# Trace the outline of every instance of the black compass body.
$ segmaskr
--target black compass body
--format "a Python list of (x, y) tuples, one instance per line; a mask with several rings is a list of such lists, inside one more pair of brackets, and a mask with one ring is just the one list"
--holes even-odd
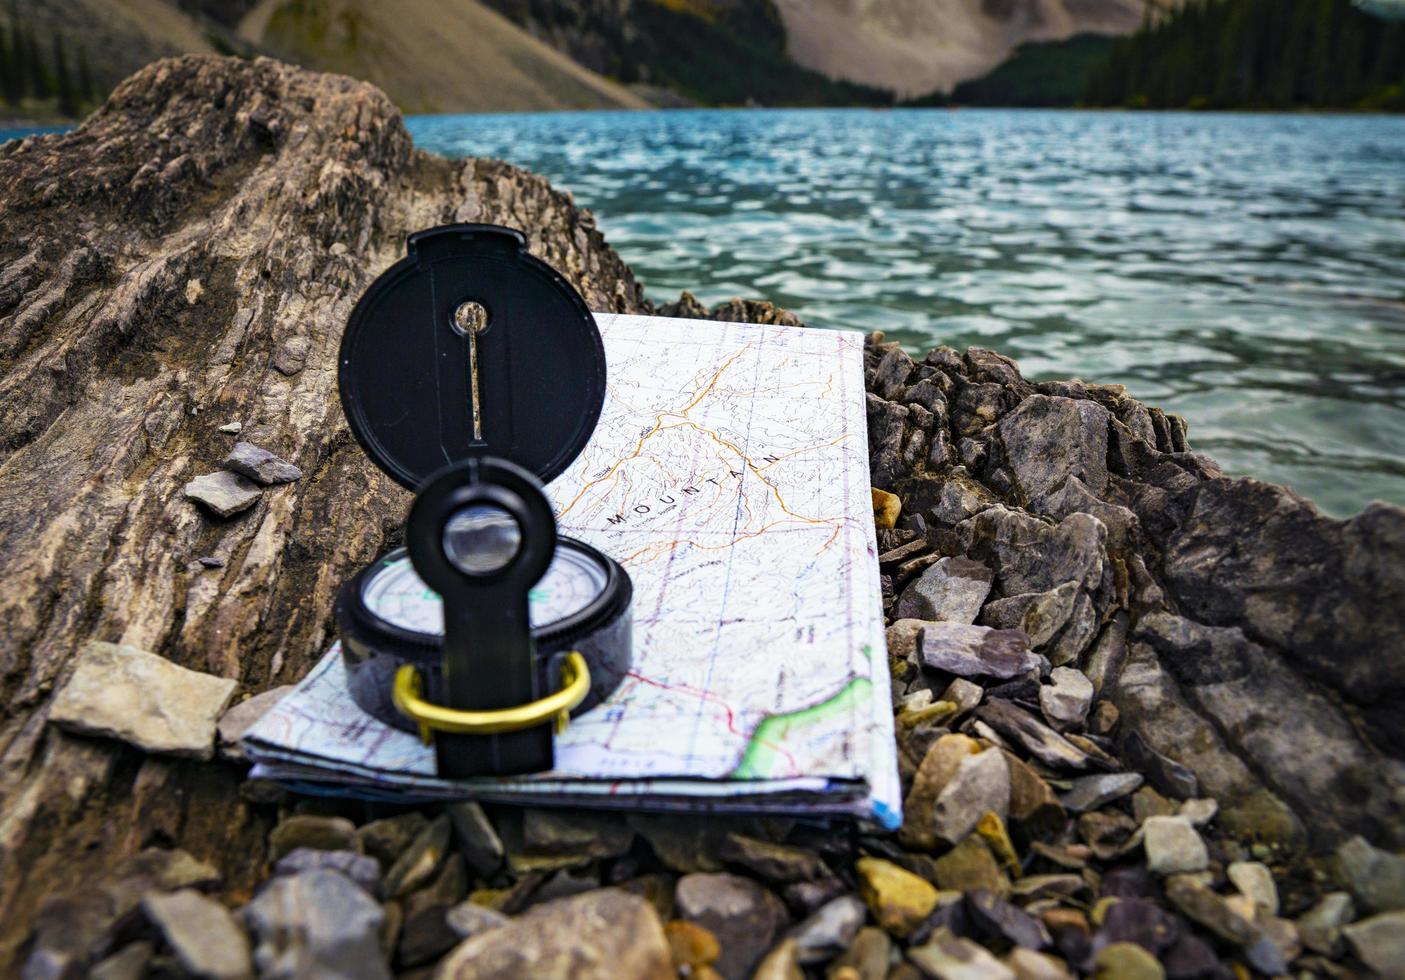
[(381, 558), (343, 586), (335, 609), (351, 695), (360, 708), (390, 726), (417, 732), (434, 743), (439, 776), (450, 778), (542, 771), (553, 764), (553, 730), (607, 698), (632, 665), (632, 585), (623, 567), (585, 543), (559, 536), (542, 485), (558, 476), (580, 453), (595, 428), (605, 396), (606, 362), (598, 327), (580, 295), (553, 269), (529, 254), (520, 232), (491, 225), (449, 225), (410, 235), (407, 255), (372, 283), (350, 316), (339, 354), (339, 388), (345, 414), (360, 445), (383, 471), (417, 494), (407, 522), (406, 546)]

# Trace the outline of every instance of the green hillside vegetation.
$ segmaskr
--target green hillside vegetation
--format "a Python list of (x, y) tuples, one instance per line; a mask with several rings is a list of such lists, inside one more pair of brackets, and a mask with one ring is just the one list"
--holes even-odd
[(684, 10), (651, 1), (636, 5), (634, 17), (640, 31), (628, 54), (636, 65), (647, 66), (655, 84), (663, 84), (705, 104), (734, 105), (752, 101), (767, 105), (892, 104), (893, 96), (889, 92), (835, 80), (795, 64), (785, 56), (785, 35), (778, 19), (770, 21), (754, 8), (741, 4), (725, 18), (713, 21)]
[(1348, 108), (1405, 110), (1405, 23), (1390, 23), (1360, 12), (1347, 0), (1193, 0), (1183, 9), (1115, 44), (1091, 79), (1083, 100), (1092, 105), (1162, 108)]
[(484, 0), (489, 6), (589, 67), (623, 83), (670, 89), (701, 105), (891, 105), (894, 95), (888, 91), (836, 80), (797, 64), (787, 56), (785, 27), (773, 2), (766, 0), (639, 0), (629, 5), (571, 0)]
[(929, 96), (914, 104), (937, 105), (1051, 107), (1070, 106), (1081, 102), (1095, 73), (1106, 60), (1115, 43), (1114, 39), (1101, 35), (1084, 34), (1058, 42), (1031, 42), (1020, 46), (1010, 59), (984, 77), (957, 85), (949, 96)]
[(92, 108), (100, 98), (95, 86), (85, 49), (81, 45), (72, 50), (64, 33), (54, 32), (41, 39), (35, 26), (12, 7), (7, 21), (0, 24), (0, 100), (11, 110), (30, 116), (74, 117)]

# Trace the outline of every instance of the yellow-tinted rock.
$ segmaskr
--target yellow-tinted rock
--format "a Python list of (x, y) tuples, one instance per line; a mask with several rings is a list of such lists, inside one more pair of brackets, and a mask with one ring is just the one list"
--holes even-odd
[(937, 879), (942, 888), (958, 891), (985, 889), (1003, 896), (1010, 891), (1010, 882), (982, 838), (977, 834), (971, 834), (965, 838), (954, 848), (935, 862)]
[(904, 823), (899, 832), (899, 839), (909, 848), (930, 850), (935, 847), (936, 837), (932, 824), (932, 814), (937, 798), (955, 773), (963, 759), (982, 751), (982, 745), (974, 739), (960, 734), (948, 734), (937, 739), (931, 746), (922, 760), (904, 804)]
[(798, 944), (794, 937), (785, 940), (768, 953), (758, 965), (752, 976), (752, 980), (804, 980), (804, 974), (800, 967), (797, 956)]
[(902, 501), (897, 495), (872, 487), (872, 502), (874, 514), (875, 525), (877, 529), (890, 529), (894, 527), (901, 511)]
[(976, 831), (985, 841), (996, 858), (1002, 863), (1011, 874), (1017, 877), (1022, 873), (1021, 863), (1005, 824), (998, 814), (988, 810), (977, 823)]
[(687, 921), (673, 921), (666, 924), (664, 928), (675, 969), (696, 971), (715, 962), (720, 954), (720, 946), (714, 934), (703, 926)]
[(864, 857), (855, 864), (860, 877), (860, 891), (876, 920), (888, 932), (903, 939), (930, 914), (938, 899), (938, 892), (930, 883), (890, 862), (879, 858)]
[(1165, 971), (1153, 955), (1137, 944), (1129, 942), (1116, 942), (1105, 947), (1096, 955), (1094, 977), (1098, 980), (1165, 980)]

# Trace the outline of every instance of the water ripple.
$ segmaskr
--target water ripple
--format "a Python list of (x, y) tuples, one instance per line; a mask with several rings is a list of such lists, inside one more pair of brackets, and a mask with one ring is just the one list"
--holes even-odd
[(1134, 394), (1187, 416), (1195, 446), (1216, 456), (1228, 471), (1290, 484), (1333, 514), (1350, 515), (1372, 498), (1405, 504), (1405, 118), (1365, 117), (1036, 112), (823, 110), (503, 115), (415, 118), (409, 124), (419, 146), (448, 155), (497, 156), (546, 175), (596, 212), (604, 232), (659, 300), (688, 288), (709, 304), (737, 295), (765, 297), (795, 310), (812, 324), (883, 330), (916, 351), (937, 344), (989, 346), (1015, 356), (1029, 375), (1125, 383)]

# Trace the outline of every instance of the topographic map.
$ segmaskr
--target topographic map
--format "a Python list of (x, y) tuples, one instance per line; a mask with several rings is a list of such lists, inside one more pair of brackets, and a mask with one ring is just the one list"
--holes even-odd
[(535, 776), (450, 783), (435, 778), (433, 753), (414, 736), (391, 729), (360, 712), (346, 693), (337, 647), (245, 736), (245, 750), (258, 765), (257, 775), (371, 795), (463, 796), (666, 808), (845, 812), (895, 823), (900, 807), (869, 487), (861, 333), (597, 314), (609, 365), (608, 392), (600, 420), (586, 450), (548, 489), (562, 534), (586, 541), (620, 561), (634, 581), (634, 668), (608, 702), (578, 718), (557, 741), (555, 770)]

